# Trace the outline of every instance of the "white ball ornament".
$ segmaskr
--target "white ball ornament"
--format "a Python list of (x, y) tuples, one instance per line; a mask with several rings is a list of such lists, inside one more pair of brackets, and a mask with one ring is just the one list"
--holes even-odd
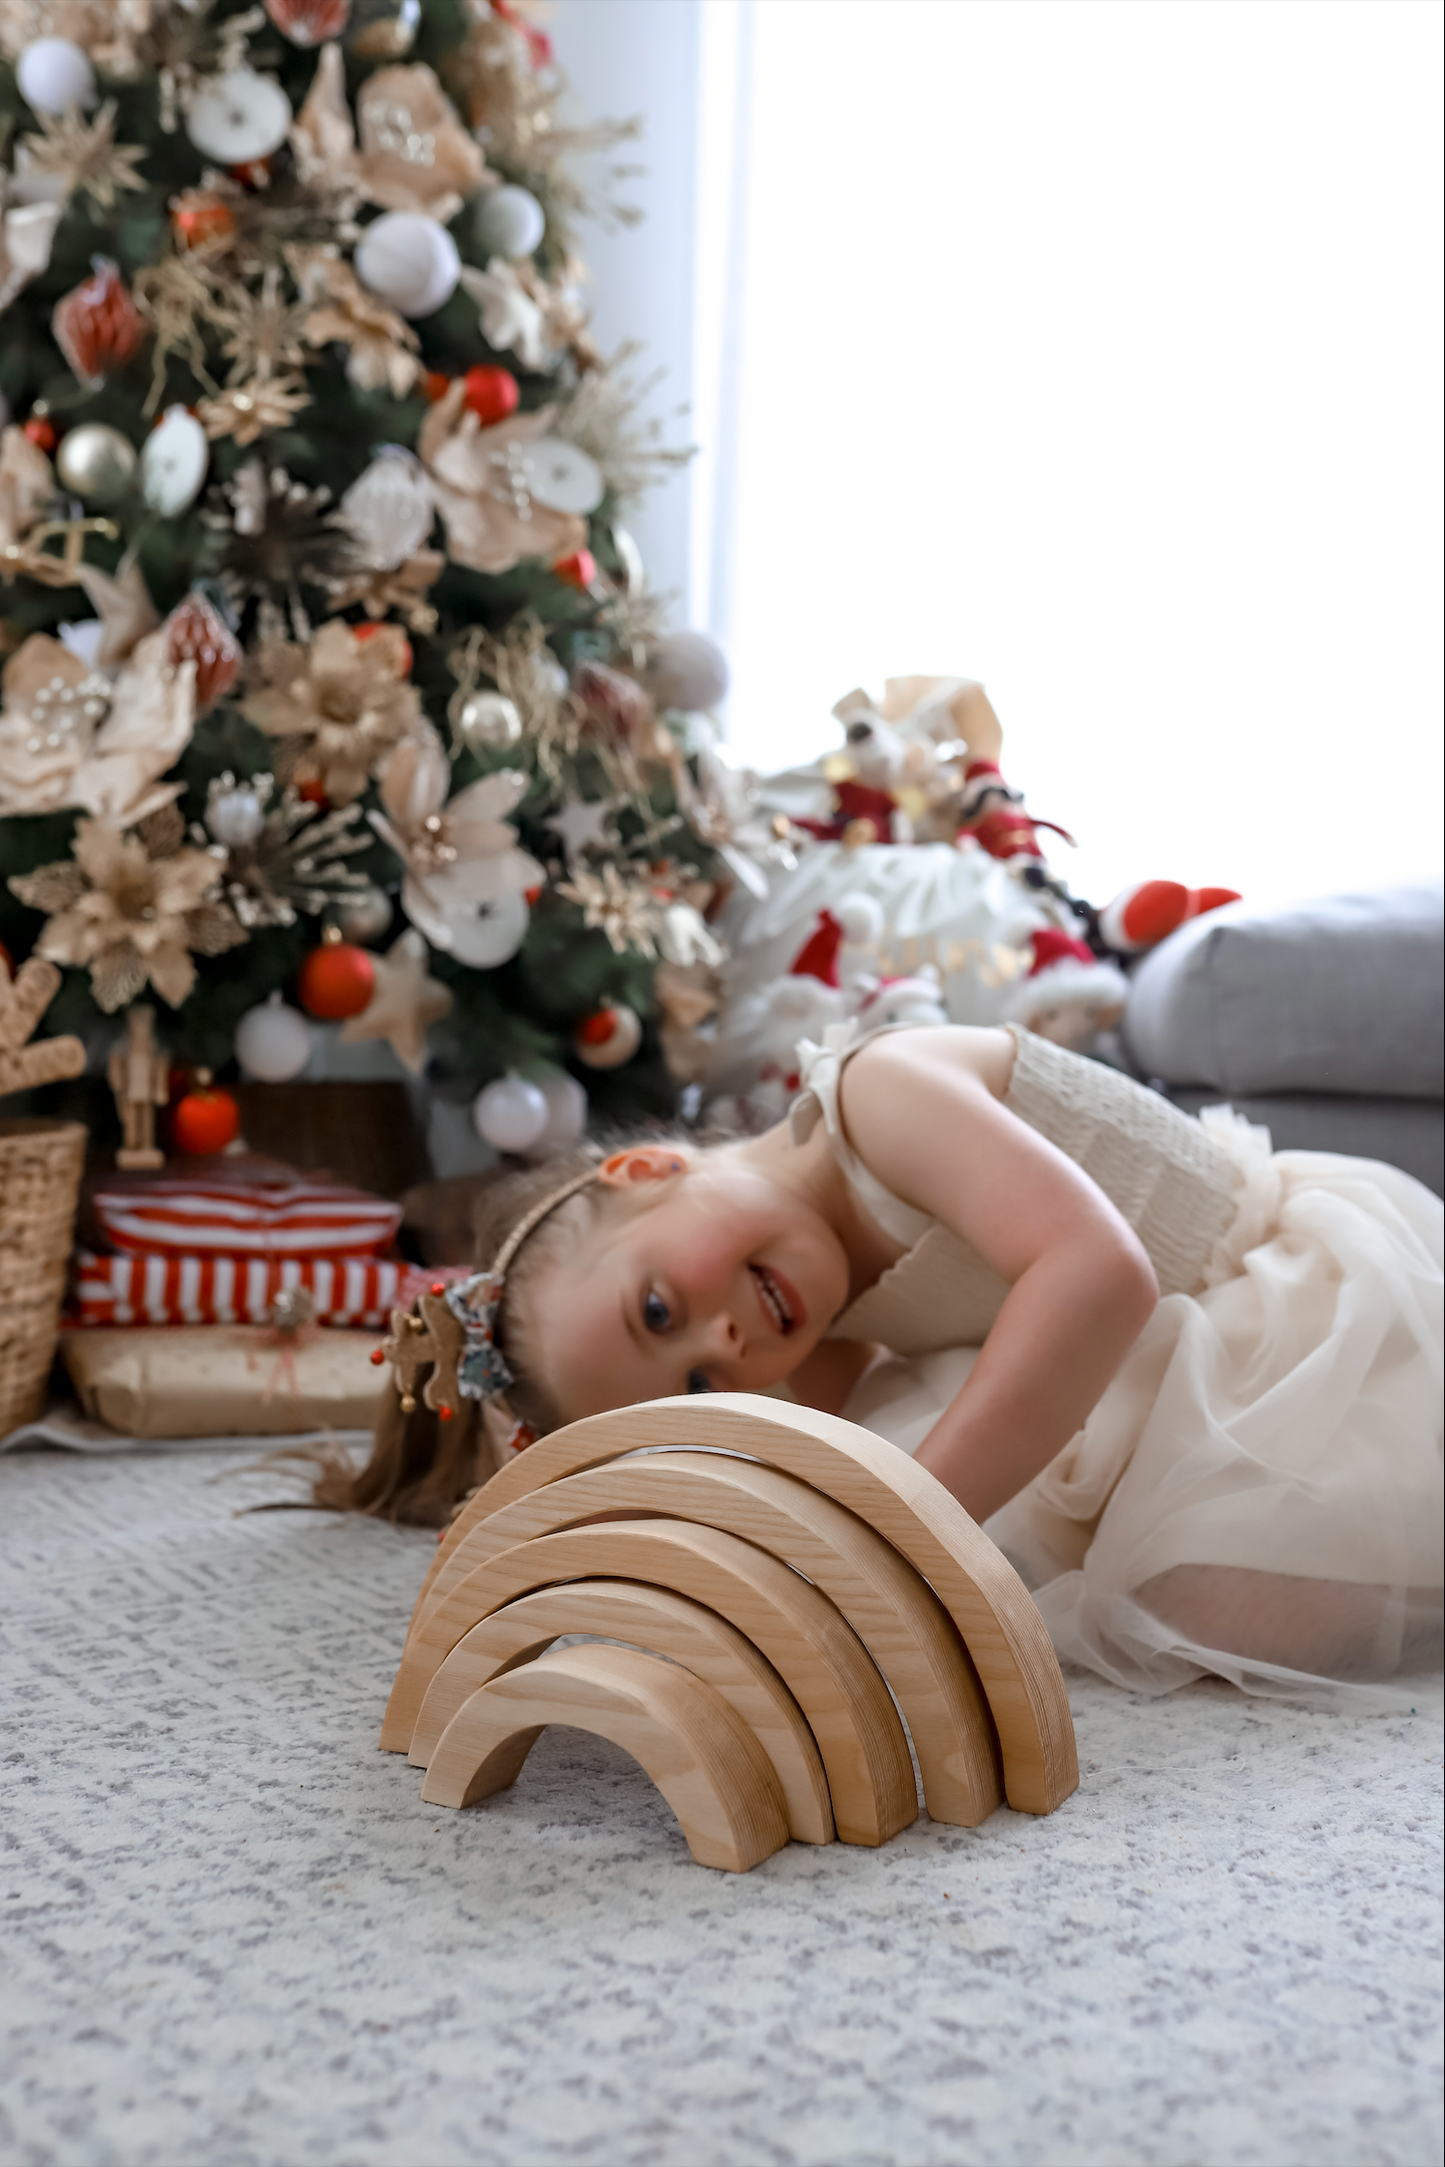
[(83, 49), (64, 37), (42, 37), (31, 42), (22, 52), (16, 65), (17, 82), (23, 96), (36, 113), (58, 116), (75, 107), (91, 107), (96, 101), (96, 86), (93, 68)]
[(366, 228), (355, 252), (355, 272), (368, 289), (407, 318), (418, 319), (432, 314), (450, 299), (460, 276), (460, 258), (453, 238), (438, 221), (414, 212), (387, 212)]
[(140, 491), (147, 506), (166, 518), (176, 517), (194, 502), (204, 482), (209, 464), (209, 442), (202, 424), (184, 405), (169, 406), (140, 450)]
[(526, 188), (508, 184), (484, 192), (478, 201), (474, 216), (474, 235), (480, 251), (516, 260), (532, 255), (542, 241), (545, 230), (545, 214), (537, 198)]
[(340, 515), (360, 541), (370, 563), (381, 569), (395, 569), (413, 557), (426, 543), (434, 523), (435, 509), (424, 469), (414, 454), (398, 446), (384, 445), (358, 479), (345, 492), (338, 507)]
[(661, 637), (652, 653), (647, 672), (647, 685), (658, 707), (690, 713), (702, 713), (718, 705), (726, 695), (729, 684), (728, 662), (717, 644), (706, 635), (693, 631), (682, 631)]
[(191, 143), (202, 155), (224, 166), (245, 165), (268, 157), (286, 141), (292, 122), (291, 102), (279, 84), (246, 68), (238, 68), (207, 82), (195, 98), (184, 121)]
[(246, 1012), (237, 1027), (234, 1043), (235, 1056), (248, 1077), (264, 1082), (282, 1083), (298, 1077), (309, 1062), (312, 1046), (310, 1027), (299, 1012), (284, 1003), (278, 992), (266, 1002)]
[(529, 1150), (531, 1156), (542, 1158), (570, 1149), (580, 1140), (585, 1131), (589, 1108), (586, 1090), (576, 1078), (562, 1071), (555, 1071), (541, 1079), (539, 1088), (548, 1105), (547, 1125)]
[(488, 1085), (478, 1096), (473, 1105), (473, 1122), (481, 1138), (499, 1152), (525, 1153), (536, 1144), (546, 1129), (550, 1114), (547, 1098), (537, 1085), (513, 1074)]

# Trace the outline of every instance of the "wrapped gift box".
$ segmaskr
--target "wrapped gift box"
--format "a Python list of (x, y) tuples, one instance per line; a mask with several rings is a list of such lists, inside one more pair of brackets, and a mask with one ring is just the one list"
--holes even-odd
[(382, 1327), (393, 1305), (407, 1306), (414, 1294), (413, 1280), (430, 1282), (435, 1274), (418, 1274), (402, 1262), (343, 1256), (290, 1258), (203, 1255), (99, 1255), (80, 1249), (75, 1257), (71, 1321), (85, 1327), (187, 1325), (266, 1324), (280, 1292), (301, 1288), (313, 1296), (315, 1321), (331, 1327)]
[(291, 1435), (324, 1429), (370, 1429), (379, 1393), (388, 1386), (387, 1373), (371, 1363), (374, 1334), (337, 1330), (285, 1336), (259, 1326), (87, 1329), (62, 1333), (63, 1357), (86, 1416), (125, 1434), (143, 1438)]

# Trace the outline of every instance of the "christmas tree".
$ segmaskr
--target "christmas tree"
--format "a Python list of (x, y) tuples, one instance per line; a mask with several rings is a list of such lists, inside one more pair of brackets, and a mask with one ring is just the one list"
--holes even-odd
[(394, 1046), (451, 1092), (573, 1065), (606, 1115), (671, 1114), (720, 953), (706, 926), (728, 820), (693, 721), (721, 692), (716, 652), (689, 634), (666, 636), (621, 514), (627, 500), (681, 456), (639, 421), (627, 355), (608, 365), (589, 341), (573, 228), (587, 206), (576, 161), (627, 133), (558, 125), (559, 76), (526, 0), (0, 0), (0, 394), (0, 589), (4, 658), (0, 743), (0, 936), (14, 963), (33, 951), (66, 970), (46, 1028), (80, 1033), (97, 1059), (129, 1005), (145, 1001), (174, 1060), (224, 1071), (241, 1041), (253, 1074), (298, 1068), (264, 1003), (276, 993)]

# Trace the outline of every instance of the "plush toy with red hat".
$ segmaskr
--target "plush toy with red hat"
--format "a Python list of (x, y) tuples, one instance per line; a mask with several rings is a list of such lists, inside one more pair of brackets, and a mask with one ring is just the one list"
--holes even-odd
[(852, 1004), (839, 967), (844, 947), (876, 942), (882, 923), (882, 910), (870, 897), (849, 894), (820, 912), (788, 971), (726, 1010), (706, 1079), (710, 1113), (719, 1124), (754, 1134), (781, 1118), (799, 1087), (797, 1046), (803, 1038), (819, 1041), (829, 1026), (847, 1021)]
[(1032, 961), (1009, 1003), (1007, 1017), (1070, 1051), (1084, 1051), (1101, 1031), (1111, 1029), (1122, 1018), (1128, 987), (1122, 972), (1112, 962), (1098, 960), (1083, 939), (1055, 925), (1034, 929), (1028, 937)]

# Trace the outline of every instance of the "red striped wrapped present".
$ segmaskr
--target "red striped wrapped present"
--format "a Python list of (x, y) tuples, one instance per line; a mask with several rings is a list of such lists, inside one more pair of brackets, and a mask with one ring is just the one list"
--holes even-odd
[(97, 1255), (81, 1250), (75, 1254), (72, 1321), (88, 1326), (266, 1323), (278, 1294), (286, 1288), (305, 1288), (315, 1298), (317, 1322), (333, 1326), (382, 1327), (393, 1305), (407, 1306), (419, 1287), (441, 1276), (397, 1262), (344, 1256), (296, 1259), (202, 1255)]
[(279, 1259), (373, 1257), (392, 1244), (403, 1213), (399, 1204), (324, 1180), (310, 1179), (281, 1169), (271, 1173), (221, 1171), (213, 1160), (204, 1172), (108, 1179), (93, 1192), (95, 1217), (109, 1247), (129, 1255)]

